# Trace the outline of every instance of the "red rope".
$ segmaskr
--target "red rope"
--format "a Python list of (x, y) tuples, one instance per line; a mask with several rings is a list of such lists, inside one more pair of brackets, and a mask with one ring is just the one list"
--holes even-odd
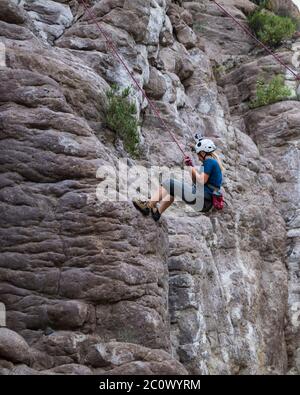
[(84, 7), (90, 18), (96, 25), (100, 32), (106, 40), (108, 46), (111, 50), (113, 54), (117, 59), (124, 67), (131, 78), (134, 82), (137, 88), (142, 94), (142, 96), (145, 98), (153, 112), (156, 116), (161, 122), (166, 131), (170, 134), (172, 138), (184, 156), (186, 155), (179, 142), (171, 130), (161, 116), (160, 112), (151, 100), (150, 100), (145, 92), (139, 84), (133, 73), (132, 73), (127, 65), (119, 53), (112, 40), (109, 36), (107, 32), (101, 27), (97, 21), (96, 17), (92, 11), (88, 7), (85, 0), (80, 0)]
[(250, 36), (261, 46), (271, 55), (275, 58), (277, 62), (278, 62), (284, 67), (291, 73), (295, 76), (296, 80), (300, 80), (300, 75), (298, 74), (282, 61), (280, 57), (277, 55), (269, 48), (264, 44), (248, 29), (243, 25), (229, 12), (221, 5), (216, 1), (214, 0), (210, 0), (213, 2), (228, 16), (237, 24)]

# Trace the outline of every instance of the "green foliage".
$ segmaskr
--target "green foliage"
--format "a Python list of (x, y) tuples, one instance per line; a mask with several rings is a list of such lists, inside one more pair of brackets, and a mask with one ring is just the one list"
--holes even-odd
[(255, 108), (263, 106), (281, 101), (290, 97), (292, 93), (290, 88), (286, 87), (284, 83), (284, 79), (282, 75), (277, 75), (268, 83), (261, 79), (257, 81), (256, 92), (256, 99), (250, 103), (250, 108)]
[(138, 154), (138, 149), (139, 139), (138, 128), (139, 124), (136, 118), (137, 111), (135, 103), (130, 102), (129, 98), (130, 92), (130, 88), (127, 88), (121, 91), (116, 85), (113, 85), (107, 93), (108, 102), (108, 106), (106, 114), (106, 123), (109, 128), (117, 133), (123, 140), (125, 149), (132, 155), (135, 156)]
[(279, 46), (282, 42), (284, 40), (292, 37), (297, 30), (297, 26), (294, 20), (289, 17), (276, 15), (274, 13), (261, 9), (257, 10), (248, 17), (249, 24), (252, 29), (255, 33), (258, 38), (265, 44), (269, 45), (273, 47)]
[(226, 67), (223, 65), (216, 65), (212, 67), (213, 72), (216, 78), (217, 76), (217, 78), (225, 74), (226, 72)]

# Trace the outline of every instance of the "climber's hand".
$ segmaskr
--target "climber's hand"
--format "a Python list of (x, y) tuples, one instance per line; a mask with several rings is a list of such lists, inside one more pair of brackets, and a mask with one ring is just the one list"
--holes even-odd
[(185, 157), (183, 163), (184, 161), (185, 166), (193, 167), (193, 163), (191, 158), (188, 156)]

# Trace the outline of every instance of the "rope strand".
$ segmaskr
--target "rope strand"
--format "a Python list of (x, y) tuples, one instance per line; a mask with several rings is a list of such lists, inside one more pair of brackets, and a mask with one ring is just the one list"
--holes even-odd
[(110, 38), (107, 32), (101, 27), (96, 18), (94, 14), (88, 7), (85, 0), (80, 0), (89, 16), (92, 21), (94, 22), (98, 29), (105, 39), (108, 46), (111, 50), (113, 54), (117, 59), (123, 66), (133, 81), (137, 88), (142, 94), (143, 98), (147, 101), (152, 111), (161, 122), (164, 128), (170, 135), (184, 156), (186, 155), (179, 142), (171, 130), (163, 119), (159, 110), (149, 98), (137, 80), (134, 75), (130, 70), (126, 63), (121, 56), (118, 51), (113, 42)]
[[(186, 155), (179, 142), (175, 136), (162, 117), (160, 112), (154, 104), (149, 98), (135, 77), (133, 72), (131, 72), (129, 68), (118, 51), (112, 39), (110, 38), (108, 33), (102, 28), (98, 22), (94, 13), (90, 9), (87, 5), (86, 0), (79, 0), (83, 5), (85, 10), (100, 32), (104, 38), (113, 55), (121, 64), (125, 69), (134, 83), (137, 88), (141, 93), (143, 98), (148, 102), (149, 106), (154, 114), (161, 122), (164, 129), (169, 133), (171, 137), (185, 157)], [(264, 44), (248, 29), (244, 26), (230, 13), (221, 5), (217, 1), (211, 0), (221, 9), (223, 13), (229, 17), (245, 32), (250, 36), (271, 55), (284, 67), (291, 73), (295, 76), (296, 80), (300, 80), (300, 76), (280, 59), (275, 53)]]

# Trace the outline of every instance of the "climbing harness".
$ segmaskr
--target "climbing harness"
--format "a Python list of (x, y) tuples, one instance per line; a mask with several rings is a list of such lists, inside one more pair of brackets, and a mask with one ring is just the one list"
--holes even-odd
[(262, 47), (272, 56), (274, 57), (276, 61), (280, 63), (288, 71), (297, 79), (295, 80), (300, 80), (300, 74), (297, 74), (294, 70), (281, 60), (281, 58), (276, 54), (267, 46), (263, 43), (246, 27), (241, 23), (239, 22), (237, 18), (236, 18), (220, 4), (215, 0), (209, 0), (212, 1), (218, 7), (222, 10), (222, 12), (232, 19), (244, 32), (250, 36)]
[(214, 191), (212, 195), (212, 203), (214, 208), (218, 210), (223, 210), (225, 202), (223, 192), (222, 194), (221, 190), (217, 190), (219, 191)]
[(224, 197), (222, 193), (221, 192), (217, 193), (214, 192), (212, 196), (212, 201), (213, 207), (217, 210), (223, 210), (225, 201), (224, 202)]
[(89, 16), (95, 24), (102, 35), (104, 37), (108, 47), (110, 48), (113, 55), (123, 66), (133, 81), (137, 88), (142, 94), (144, 98), (148, 103), (152, 111), (161, 122), (164, 128), (170, 135), (184, 156), (186, 156), (184, 151), (179, 142), (162, 117), (159, 110), (149, 98), (146, 93), (140, 85), (134, 75), (130, 70), (126, 63), (121, 56), (109, 35), (100, 25), (97, 20), (95, 15), (89, 8), (86, 3), (86, 0), (80, 0)]
[(213, 190), (212, 197), (212, 204), (215, 209), (219, 210), (223, 210), (225, 202), (223, 193), (222, 192), (220, 188), (218, 188), (211, 184), (206, 184), (209, 188)]

